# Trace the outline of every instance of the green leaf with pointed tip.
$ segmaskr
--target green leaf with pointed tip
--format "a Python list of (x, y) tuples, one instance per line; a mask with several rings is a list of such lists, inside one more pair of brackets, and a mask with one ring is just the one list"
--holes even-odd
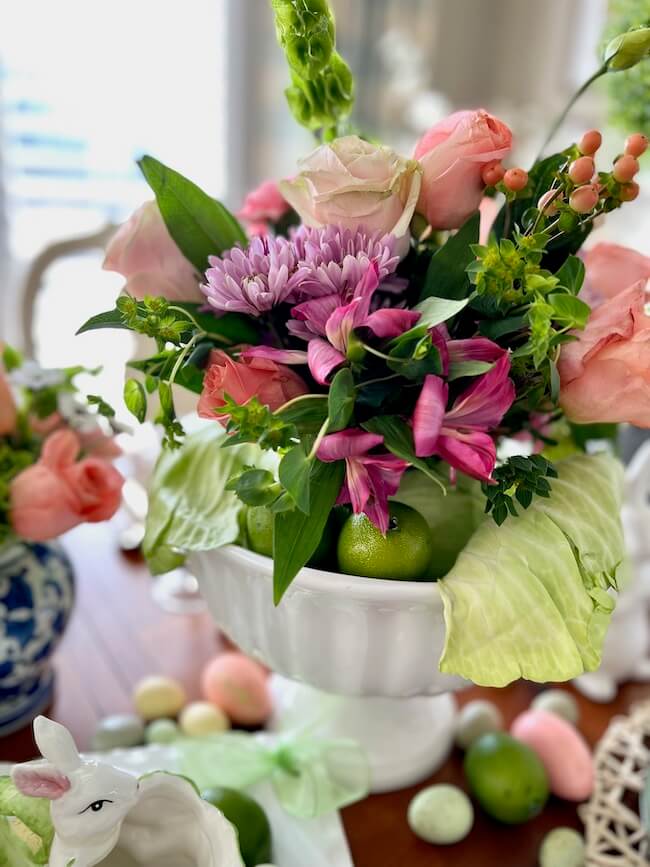
[(362, 424), (363, 429), (384, 436), (384, 446), (393, 454), (408, 462), (422, 472), (438, 485), (442, 492), (446, 494), (446, 488), (436, 470), (436, 464), (430, 459), (418, 458), (415, 453), (412, 430), (406, 422), (397, 415), (378, 416)]
[(471, 247), (479, 241), (480, 215), (477, 211), (465, 223), (431, 258), (420, 297), (420, 301), (432, 296), (455, 300), (466, 298), (472, 290), (466, 269), (476, 257)]
[(355, 397), (355, 387), (353, 375), (349, 368), (344, 367), (335, 375), (330, 388), (328, 400), (328, 410), (329, 420), (328, 433), (337, 432), (348, 426), (354, 409)]
[(298, 509), (304, 513), (309, 515), (310, 501), (310, 479), (312, 463), (308, 458), (302, 444), (297, 444), (286, 453), (280, 463), (278, 471), (279, 480), (292, 497)]

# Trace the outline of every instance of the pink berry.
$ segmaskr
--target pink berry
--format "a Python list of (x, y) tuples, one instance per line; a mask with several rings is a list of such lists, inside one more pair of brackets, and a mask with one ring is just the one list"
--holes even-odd
[(649, 142), (647, 137), (641, 133), (635, 133), (628, 137), (625, 144), (625, 154), (638, 158), (647, 150)]
[(569, 201), (570, 208), (577, 213), (584, 214), (591, 212), (595, 207), (599, 199), (599, 190), (597, 186), (592, 184), (588, 184), (577, 188), (571, 194)]
[(521, 168), (516, 167), (510, 169), (505, 172), (503, 179), (505, 185), (510, 191), (517, 192), (523, 190), (526, 186), (528, 182), (528, 173)]
[(640, 188), (638, 183), (632, 181), (621, 186), (620, 193), (620, 199), (624, 202), (630, 202), (635, 200), (639, 196)]
[(546, 216), (552, 216), (557, 213), (558, 209), (557, 203), (561, 201), (562, 197), (557, 190), (549, 190), (541, 196), (537, 205), (538, 209)]
[(581, 184), (586, 183), (592, 179), (595, 171), (594, 159), (590, 156), (581, 156), (570, 165), (568, 172), (570, 179), (576, 184)]
[(482, 171), (482, 180), (486, 186), (494, 186), (500, 182), (503, 178), (505, 173), (505, 169), (499, 161), (486, 164)]
[(620, 183), (626, 183), (631, 181), (638, 172), (640, 168), (638, 161), (635, 157), (629, 154), (626, 154), (617, 160), (614, 166), (613, 173), (614, 179)]
[(578, 149), (582, 155), (593, 155), (600, 149), (602, 142), (602, 136), (600, 132), (594, 129), (585, 133), (578, 144)]

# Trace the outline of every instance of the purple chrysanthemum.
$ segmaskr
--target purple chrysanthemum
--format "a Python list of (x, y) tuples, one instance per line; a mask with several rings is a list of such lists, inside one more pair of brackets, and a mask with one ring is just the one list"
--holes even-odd
[(298, 270), (299, 260), (295, 244), (282, 237), (254, 237), (245, 251), (236, 246), (219, 257), (209, 256), (210, 267), (206, 272), (206, 283), (201, 286), (209, 304), (219, 312), (229, 311), (258, 316), (286, 300), (297, 288), (302, 278)]

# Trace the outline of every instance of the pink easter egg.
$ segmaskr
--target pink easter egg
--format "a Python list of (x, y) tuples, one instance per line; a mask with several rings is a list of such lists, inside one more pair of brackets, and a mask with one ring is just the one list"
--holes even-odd
[(207, 665), (203, 672), (201, 681), (203, 693), (206, 699), (223, 710), (234, 723), (247, 726), (260, 725), (267, 721), (272, 711), (272, 703), (268, 683), (268, 676), (264, 667), (250, 658), (238, 652), (227, 652), (217, 657)]
[(512, 736), (526, 744), (537, 754), (544, 766), (549, 779), (550, 788), (553, 794), (566, 800), (578, 802), (586, 800), (591, 795), (594, 785), (594, 768), (590, 750), (584, 739), (572, 725), (557, 715), (543, 710), (528, 710), (517, 717), (512, 724), (510, 731)]

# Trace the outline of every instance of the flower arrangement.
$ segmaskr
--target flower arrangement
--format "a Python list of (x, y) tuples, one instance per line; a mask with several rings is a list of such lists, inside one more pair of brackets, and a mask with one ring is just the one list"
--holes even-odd
[(120, 504), (123, 478), (110, 461), (121, 452), (113, 440), (113, 433), (119, 429), (112, 418), (112, 410), (96, 395), (83, 400), (74, 383), (75, 377), (84, 369), (47, 370), (30, 361), (26, 361), (13, 349), (4, 347), (0, 369), (0, 548), (19, 539), (36, 542), (50, 541), (81, 523), (102, 521), (112, 517)]
[[(290, 66), (289, 104), (298, 121), (315, 132), (320, 142), (291, 179), (266, 183), (247, 197), (238, 219), (190, 181), (147, 155), (139, 165), (155, 196), (121, 229), (107, 251), (106, 266), (121, 272), (128, 282), (114, 309), (93, 318), (81, 328), (129, 328), (156, 340), (156, 353), (131, 365), (141, 374), (125, 382), (125, 403), (143, 421), (151, 395), (157, 392), (166, 447), (154, 479), (145, 548), (154, 572), (171, 568), (189, 551), (240, 541), (273, 556), (276, 604), (304, 564), (322, 562), (342, 570), (341, 541), (345, 532), (374, 551), (374, 566), (358, 558), (357, 574), (395, 578), (390, 540), (400, 532), (416, 546), (403, 549), (399, 577), (437, 580), (444, 604), (448, 637), (440, 668), (486, 684), (501, 685), (521, 675), (536, 680), (565, 680), (597, 665), (624, 551), (620, 524), (621, 470), (613, 456), (586, 454), (587, 443), (609, 437), (619, 421), (649, 426), (646, 293), (649, 260), (630, 251), (601, 246), (580, 254), (597, 218), (637, 198), (638, 160), (649, 144), (642, 134), (631, 135), (612, 167), (595, 166), (602, 135), (596, 130), (525, 170), (504, 165), (513, 144), (510, 128), (484, 110), (458, 112), (431, 127), (408, 158), (353, 133), (348, 120), (353, 100), (353, 77), (335, 49), (333, 18), (325, 0), (272, 0), (278, 35)], [(634, 32), (612, 42), (597, 76), (639, 63), (647, 53)], [(198, 415), (215, 423), (186, 439), (174, 407), (175, 384), (198, 394)]]

